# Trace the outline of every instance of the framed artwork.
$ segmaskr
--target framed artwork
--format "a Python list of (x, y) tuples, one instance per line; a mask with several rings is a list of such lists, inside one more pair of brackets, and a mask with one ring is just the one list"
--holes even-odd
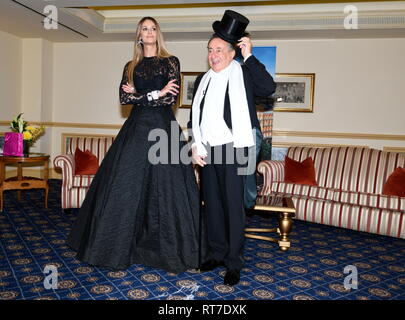
[(269, 47), (253, 47), (252, 49), (252, 53), (265, 67), (268, 72), (274, 77), (275, 77), (276, 57), (276, 48), (275, 46), (271, 46)]
[[(253, 48), (252, 46), (252, 53), (265, 67), (267, 71), (271, 74), (273, 78), (275, 77), (276, 55), (276, 48), (275, 46), (263, 47), (258, 47), (254, 46)], [(242, 63), (243, 58), (241, 54), (236, 56), (235, 60), (239, 62), (240, 63)]]
[(276, 73), (275, 80), (277, 84), (276, 92), (274, 94), (274, 111), (297, 112), (313, 112), (314, 91), (315, 79), (315, 73)]
[(180, 89), (179, 106), (181, 108), (191, 108), (191, 106), (193, 95), (194, 86), (197, 76), (204, 72), (181, 72), (181, 85)]

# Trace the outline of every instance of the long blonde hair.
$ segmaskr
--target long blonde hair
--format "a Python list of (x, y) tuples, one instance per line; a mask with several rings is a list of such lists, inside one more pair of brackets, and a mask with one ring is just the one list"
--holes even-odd
[(155, 24), (157, 33), (157, 39), (156, 43), (157, 49), (157, 58), (163, 58), (170, 57), (171, 55), (166, 48), (162, 32), (158, 23), (154, 18), (150, 17), (143, 17), (138, 23), (137, 27), (135, 40), (134, 47), (134, 53), (133, 58), (128, 67), (127, 73), (129, 83), (133, 85), (133, 72), (136, 66), (141, 62), (144, 57), (143, 49), (143, 45), (139, 44), (138, 43), (140, 36), (141, 29), (143, 22), (147, 20), (151, 20)]

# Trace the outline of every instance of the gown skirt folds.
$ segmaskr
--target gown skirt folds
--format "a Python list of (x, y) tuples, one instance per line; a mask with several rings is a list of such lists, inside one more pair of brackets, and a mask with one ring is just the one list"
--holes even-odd
[[(171, 163), (172, 124), (176, 129), (176, 134), (178, 154), (186, 142), (178, 140), (181, 132), (170, 106), (166, 105), (152, 107), (140, 105), (135, 105), (101, 164), (86, 195), (75, 224), (67, 240), (68, 245), (77, 251), (77, 258), (92, 265), (119, 270), (125, 270), (133, 264), (140, 264), (176, 273), (182, 272), (192, 268), (197, 268), (204, 257), (205, 244), (202, 218), (200, 214), (199, 193), (192, 164), (184, 164), (179, 161)], [(162, 144), (160, 152), (151, 152), (161, 156), (163, 151), (168, 153), (168, 162), (154, 164), (148, 159), (149, 149), (160, 141), (148, 137), (152, 129), (163, 129), (167, 134), (168, 141)]]

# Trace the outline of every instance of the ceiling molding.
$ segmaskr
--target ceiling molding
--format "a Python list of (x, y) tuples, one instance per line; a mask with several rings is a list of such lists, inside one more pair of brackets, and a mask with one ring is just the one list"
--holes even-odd
[[(38, 12), (42, 12), (46, 3), (54, 5), (58, 8), (58, 21), (89, 37), (85, 38), (61, 26), (56, 30), (45, 30), (43, 26), (43, 16), (14, 5), (12, 1), (0, 2), (0, 30), (10, 33), (22, 38), (42, 38), (52, 42), (95, 42), (132, 41), (138, 21), (145, 16), (153, 16), (159, 21), (166, 41), (202, 41), (208, 39), (212, 33), (212, 23), (216, 20), (220, 20), (225, 10), (235, 7), (237, 11), (248, 17), (251, 21), (247, 29), (255, 40), (312, 39), (392, 38), (405, 38), (405, 1), (363, 1), (275, 1), (247, 1), (235, 2), (223, 0), (216, 2), (212, 0), (190, 0), (186, 3), (180, 0), (155, 0), (147, 1), (113, 0), (86, 0), (87, 7), (78, 7), (83, 3), (78, 0), (17, 0), (28, 5)], [(344, 30), (343, 22), (346, 16), (344, 9), (347, 4), (355, 5), (358, 10), (359, 29)], [(117, 4), (139, 4), (134, 6), (117, 6)]]
[[(247, 15), (251, 22), (248, 27), (248, 32), (263, 31), (275, 31), (318, 30), (345, 30), (343, 22), (346, 16), (343, 10), (339, 11), (333, 10), (334, 11), (286, 12), (276, 13), (272, 12), (271, 8), (250, 8), (238, 11)], [(159, 9), (153, 12), (153, 16), (158, 20), (161, 27), (165, 34), (170, 33), (212, 32), (212, 22), (221, 18), (222, 10), (218, 7), (214, 12), (221, 12), (214, 15), (210, 14), (201, 14), (201, 12), (194, 10), (188, 11), (187, 14), (178, 15), (168, 14), (163, 9)], [(125, 11), (121, 17), (103, 18), (97, 11), (76, 9), (63, 9), (67, 12), (79, 18), (84, 20), (103, 33), (129, 33), (133, 34), (136, 29), (137, 23), (145, 14), (143, 10), (137, 11)], [(389, 10), (385, 11), (365, 10), (359, 11), (358, 18), (359, 29), (386, 29), (405, 28), (405, 5), (402, 10)]]
[[(253, 6), (268, 6), (291, 5), (302, 5), (304, 1), (294, 0), (284, 0), (280, 1), (274, 0), (276, 1), (246, 1), (224, 2), (185, 3), (167, 4), (134, 5), (112, 6), (100, 6), (78, 7), (73, 8), (86, 8), (96, 10), (139, 10), (148, 9), (146, 10), (155, 9), (168, 9), (173, 8), (177, 9), (182, 8), (198, 8), (221, 7), (230, 7)], [(377, 2), (383, 3), (386, 2), (398, 2), (403, 0), (353, 0), (355, 1), (347, 0), (334, 0), (330, 1), (322, 0), (309, 0), (304, 2), (307, 4), (337, 4), (346, 3), (350, 4), (354, 3)]]
[[(30, 11), (42, 17), (42, 18), (46, 18), (47, 16), (47, 15), (21, 2), (16, 0), (9, 0), (11, 1), (16, 5), (20, 6), (20, 7)], [(89, 38), (86, 35), (68, 26), (67, 25), (55, 20), (58, 24), (58, 25), (62, 26), (67, 29), (86, 38)], [(51, 20), (52, 22), (52, 17)]]
[(96, 11), (91, 9), (72, 9), (62, 8), (61, 11), (67, 14), (75, 17), (80, 19), (93, 27), (99, 31), (105, 32), (104, 31), (104, 29), (105, 17)]

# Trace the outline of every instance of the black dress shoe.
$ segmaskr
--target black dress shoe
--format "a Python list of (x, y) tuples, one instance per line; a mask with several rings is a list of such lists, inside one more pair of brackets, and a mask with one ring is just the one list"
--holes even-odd
[(216, 259), (210, 259), (202, 264), (199, 269), (202, 273), (203, 272), (211, 271), (218, 267), (223, 265), (223, 262), (215, 260)]
[(240, 280), (240, 270), (234, 269), (230, 269), (232, 270), (227, 270), (227, 271), (224, 278), (224, 284), (232, 286), (237, 284)]

